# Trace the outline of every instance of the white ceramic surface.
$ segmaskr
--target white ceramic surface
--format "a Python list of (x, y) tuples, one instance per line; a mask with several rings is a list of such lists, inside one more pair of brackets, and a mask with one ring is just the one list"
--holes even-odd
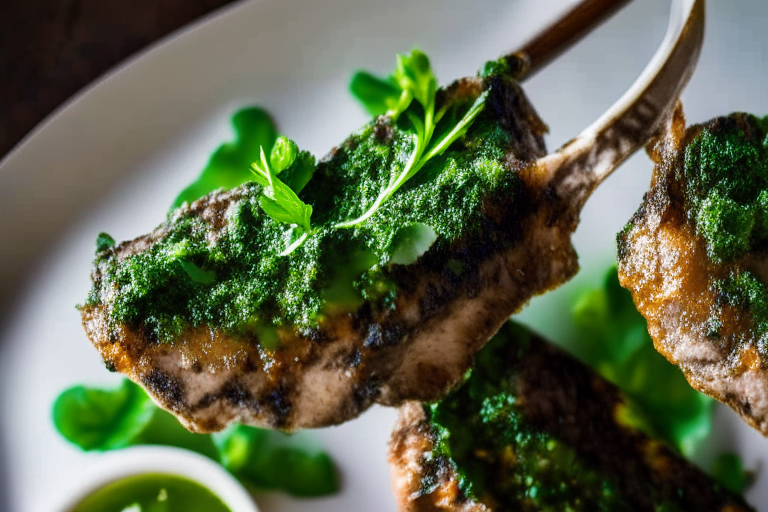
[(79, 475), (76, 485), (68, 489), (56, 499), (57, 505), (53, 512), (68, 512), (86, 497), (107, 484), (129, 477), (149, 473), (156, 473), (180, 476), (201, 484), (215, 494), (230, 508), (231, 512), (258, 512), (258, 508), (251, 496), (239, 482), (218, 464), (207, 457), (182, 449), (158, 446), (140, 446), (106, 453), (92, 455), (92, 464)]
[[(94, 460), (61, 440), (50, 423), (50, 405), (59, 391), (72, 384), (114, 382), (86, 340), (73, 305), (85, 298), (96, 233), (105, 230), (119, 240), (135, 237), (159, 223), (177, 192), (199, 173), (212, 150), (232, 136), (227, 119), (239, 107), (255, 104), (268, 108), (282, 131), (319, 156), (366, 120), (345, 89), (350, 74), (361, 67), (383, 74), (391, 70), (395, 54), (417, 45), (429, 53), (441, 82), (475, 72), (482, 62), (515, 47), (572, 0), (267, 0), (239, 3), (165, 41), (106, 76), (53, 116), (0, 164), (0, 290), (7, 302), (0, 331), (0, 511), (25, 512), (53, 510), (60, 492), (79, 483), (79, 473)], [(634, 81), (662, 39), (667, 24), (668, 0), (636, 0), (606, 26), (524, 85), (550, 129), (549, 148), (557, 147), (592, 122)], [(708, 1), (707, 37), (699, 67), (683, 97), (690, 122), (697, 122), (738, 109), (768, 114), (766, 49), (768, 45), (768, 3), (763, 0)], [(532, 302), (520, 317), (552, 338), (567, 342), (570, 336), (569, 303), (579, 289), (597, 284), (605, 267), (615, 258), (614, 235), (635, 211), (651, 177), (647, 157), (637, 154), (604, 183), (586, 205), (575, 240), (583, 270), (569, 285)], [(261, 511), (393, 511), (384, 449), (395, 411), (376, 407), (354, 422), (315, 433), (340, 465), (344, 489), (339, 495), (319, 500), (298, 500), (274, 493), (257, 496)], [(751, 469), (768, 462), (768, 441), (743, 424), (729, 409), (717, 408), (714, 440), (700, 459), (706, 465), (720, 449), (736, 450)], [(761, 511), (768, 511), (768, 476), (764, 470), (747, 496)]]

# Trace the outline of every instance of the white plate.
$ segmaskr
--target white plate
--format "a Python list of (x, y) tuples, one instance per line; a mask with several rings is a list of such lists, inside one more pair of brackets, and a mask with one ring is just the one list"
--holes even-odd
[[(199, 173), (212, 150), (232, 136), (227, 119), (239, 107), (256, 103), (269, 109), (282, 131), (319, 156), (366, 120), (345, 89), (350, 73), (362, 67), (384, 74), (392, 68), (394, 55), (417, 45), (428, 52), (442, 82), (477, 71), (482, 62), (515, 47), (571, 0), (504, 0), (274, 0), (238, 4), (157, 45), (99, 81), (37, 129), (17, 150), (0, 164), (0, 290), (23, 277), (23, 286), (9, 296), (0, 338), (0, 471), (1, 510), (22, 512), (54, 509), (53, 497), (76, 484), (92, 459), (64, 442), (51, 427), (50, 406), (58, 392), (71, 384), (113, 382), (84, 336), (74, 304), (85, 298), (96, 233), (103, 230), (122, 240), (137, 236), (159, 223), (177, 192)], [(539, 111), (551, 125), (550, 148), (554, 148), (586, 127), (631, 84), (660, 42), (667, 24), (668, 0), (639, 0), (574, 50), (524, 85)], [(768, 3), (760, 0), (709, 3), (707, 39), (699, 67), (684, 97), (689, 120), (695, 122), (738, 109), (768, 114), (768, 69), (763, 56), (768, 43)], [(568, 304), (577, 288), (596, 284), (615, 254), (614, 236), (635, 210), (649, 182), (650, 166), (645, 156), (638, 154), (609, 179), (586, 205), (575, 241), (584, 270), (572, 283), (532, 303), (521, 317), (554, 338), (569, 338)], [(356, 421), (316, 433), (341, 466), (344, 488), (341, 494), (321, 500), (297, 500), (274, 494), (258, 496), (262, 511), (300, 510), (327, 511), (348, 510), (393, 511), (384, 449), (395, 411), (376, 407)], [(713, 452), (726, 448), (740, 452), (749, 468), (768, 463), (768, 441), (739, 421), (728, 409), (718, 408)], [(764, 470), (747, 497), (762, 510), (768, 510), (768, 476)]]

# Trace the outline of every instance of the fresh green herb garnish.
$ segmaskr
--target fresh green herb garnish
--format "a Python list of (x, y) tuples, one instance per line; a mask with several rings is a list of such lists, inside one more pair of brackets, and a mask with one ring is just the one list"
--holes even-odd
[(291, 435), (237, 424), (218, 434), (194, 434), (188, 431), (169, 413), (157, 407), (140, 387), (125, 378), (119, 387), (110, 389), (82, 386), (75, 386), (62, 392), (53, 405), (53, 419), (55, 427), (63, 437), (85, 451), (107, 451), (138, 445), (162, 445), (179, 447), (203, 454), (219, 462), (245, 484), (256, 488), (280, 490), (298, 496), (320, 496), (335, 493), (339, 488), (335, 466), (331, 458), (324, 452), (317, 449), (307, 433)]
[(602, 288), (584, 292), (575, 303), (573, 317), (578, 329), (578, 343), (571, 347), (576, 355), (607, 379), (615, 384), (634, 402), (632, 417), (636, 426), (650, 435), (663, 439), (686, 455), (691, 455), (710, 433), (712, 420), (713, 400), (690, 387), (681, 371), (655, 350), (644, 319), (634, 306), (630, 292), (620, 286), (616, 267), (608, 271)]
[[(381, 105), (399, 117), (380, 116), (352, 135), (320, 163), (286, 138), (264, 147), (248, 148), (255, 160), (241, 162), (244, 170), (257, 160), (259, 182), (242, 184), (226, 213), (226, 225), (212, 238), (207, 223), (192, 211), (176, 210), (168, 218), (166, 234), (145, 250), (118, 261), (104, 244), (95, 261), (101, 272), (84, 307), (96, 305), (109, 296), (109, 323), (140, 327), (160, 343), (177, 338), (187, 327), (215, 326), (225, 332), (267, 340), (261, 335), (280, 325), (290, 325), (303, 334), (316, 328), (318, 318), (330, 311), (353, 311), (365, 301), (375, 301), (377, 307), (392, 307), (397, 288), (390, 276), (396, 266), (413, 263), (429, 250), (444, 251), (461, 238), (481, 234), (489, 225), (486, 205), (513, 202), (520, 192), (520, 178), (506, 164), (512, 138), (509, 132), (477, 100), (480, 86), (495, 94), (493, 89), (510, 87), (505, 77), (476, 84), (479, 90), (446, 100), (445, 113), (434, 129), (432, 148), (439, 148), (423, 168), (380, 205), (377, 213), (352, 229), (337, 229), (338, 225), (362, 216), (399, 175), (413, 155), (415, 127), (399, 109), (424, 117), (424, 109), (409, 91), (391, 83), (380, 88), (398, 90), (388, 99), (380, 93)], [(271, 181), (283, 183), (279, 200), (264, 194)], [(204, 172), (212, 190), (226, 186), (215, 182), (214, 172)], [(492, 242), (497, 249), (513, 240), (513, 233)], [(349, 265), (349, 255), (362, 255), (353, 265)]]
[(279, 179), (277, 175), (291, 167), (299, 154), (294, 142), (284, 137), (280, 137), (274, 147), (269, 162), (262, 147), (260, 151), (260, 161), (252, 163), (252, 170), (256, 182), (262, 186), (263, 195), (259, 201), (261, 208), (275, 221), (291, 225), (293, 229), (298, 229), (298, 233), (293, 232), (289, 238), (287, 248), (279, 255), (284, 256), (289, 254), (304, 242), (310, 231), (311, 225), (312, 206), (308, 205), (299, 199), (295, 191)]
[(382, 79), (364, 71), (358, 71), (350, 82), (350, 91), (373, 117), (387, 114), (396, 119), (403, 110), (410, 104), (412, 97), (410, 91), (402, 88), (393, 76)]
[[(432, 139), (436, 127), (446, 112), (446, 108), (435, 112), (437, 81), (426, 55), (416, 49), (409, 55), (398, 54), (396, 71), (386, 80), (377, 79), (368, 74), (359, 73), (353, 78), (351, 89), (371, 113), (385, 113), (397, 121), (401, 114), (405, 114), (407, 129), (413, 141), (413, 147), (409, 158), (402, 169), (396, 168), (390, 174), (389, 182), (366, 212), (356, 219), (335, 224), (336, 228), (348, 228), (361, 224), (374, 215), (387, 200), (410, 179), (420, 171), (429, 160), (443, 153), (456, 139), (465, 134), (468, 127), (485, 107), (485, 100), (487, 93), (482, 93), (459, 121), (434, 141)], [(380, 112), (384, 108), (388, 109), (384, 112)]]
[(737, 494), (742, 494), (750, 485), (753, 479), (753, 475), (744, 469), (742, 461), (740, 457), (731, 453), (726, 453), (721, 455), (716, 459), (711, 472), (713, 478), (719, 482), (727, 489)]

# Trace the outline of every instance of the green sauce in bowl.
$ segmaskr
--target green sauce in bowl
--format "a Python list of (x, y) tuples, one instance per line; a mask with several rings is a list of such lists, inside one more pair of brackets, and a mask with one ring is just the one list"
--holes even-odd
[(180, 476), (160, 473), (145, 473), (120, 479), (102, 486), (78, 503), (70, 512), (231, 512), (230, 508), (218, 497), (206, 487), (192, 480)]

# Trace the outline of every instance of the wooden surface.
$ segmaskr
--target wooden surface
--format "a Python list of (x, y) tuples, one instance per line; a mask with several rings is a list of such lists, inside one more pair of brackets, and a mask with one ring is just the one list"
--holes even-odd
[(24, 136), (49, 114), (74, 94), (121, 61), (173, 31), (234, 0), (0, 0), (0, 160), (4, 157)]

